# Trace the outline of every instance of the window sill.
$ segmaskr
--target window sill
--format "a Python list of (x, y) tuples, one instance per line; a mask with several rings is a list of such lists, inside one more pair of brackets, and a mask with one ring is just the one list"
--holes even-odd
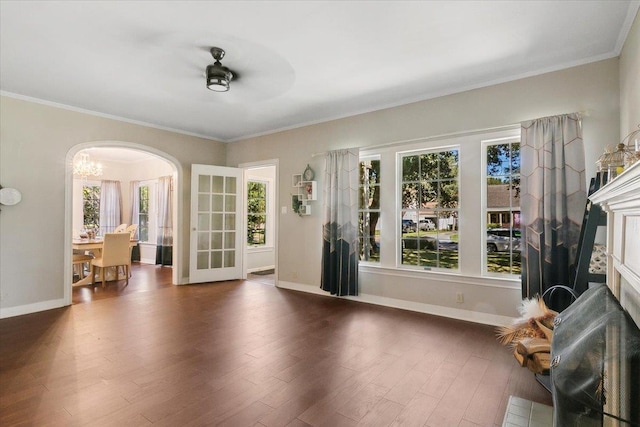
[(417, 278), (421, 279), (430, 278), (443, 282), (462, 283), (482, 286), (503, 288), (510, 289), (521, 289), (521, 282), (519, 278), (509, 277), (496, 277), (469, 275), (462, 274), (458, 272), (448, 272), (429, 270), (419, 270), (383, 267), (377, 265), (360, 263), (359, 268), (359, 273), (366, 273), (395, 277)]

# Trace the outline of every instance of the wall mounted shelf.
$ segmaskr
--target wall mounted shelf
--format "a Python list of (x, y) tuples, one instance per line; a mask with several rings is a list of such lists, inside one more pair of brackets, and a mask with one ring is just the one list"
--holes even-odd
[(292, 194), (292, 209), (301, 216), (306, 216), (311, 214), (311, 205), (308, 203), (317, 200), (317, 181), (305, 181), (302, 174), (294, 174), (292, 177), (292, 184), (295, 189), (295, 194)]

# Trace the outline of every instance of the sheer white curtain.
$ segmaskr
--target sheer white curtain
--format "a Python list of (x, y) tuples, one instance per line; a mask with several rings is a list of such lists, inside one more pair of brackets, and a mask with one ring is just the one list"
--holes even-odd
[(156, 259), (156, 264), (165, 265), (172, 265), (172, 248), (173, 238), (172, 234), (173, 230), (172, 219), (172, 186), (173, 180), (171, 176), (166, 176), (158, 178), (157, 197), (157, 236)]
[(573, 264), (586, 202), (585, 161), (580, 116), (576, 113), (530, 120), (521, 124), (521, 200), (523, 241), (522, 256), (522, 294), (524, 299), (540, 295), (551, 286), (557, 284), (571, 284), (569, 266)]
[(122, 198), (121, 185), (120, 181), (103, 180), (101, 183), (100, 204), (100, 216), (99, 220), (100, 228), (100, 234), (104, 236), (105, 233), (110, 233), (114, 231), (116, 227), (122, 223)]
[(325, 166), (324, 205), (323, 239), (321, 289), (336, 295), (358, 295), (358, 262), (359, 258), (358, 241), (358, 211), (359, 155), (357, 149), (332, 151), (327, 154)]
[[(130, 219), (129, 225), (139, 225), (139, 216), (140, 196), (139, 191), (140, 185), (140, 181), (130, 181), (130, 191), (131, 195), (130, 200), (131, 200)], [(137, 229), (135, 237), (138, 238), (139, 228)]]

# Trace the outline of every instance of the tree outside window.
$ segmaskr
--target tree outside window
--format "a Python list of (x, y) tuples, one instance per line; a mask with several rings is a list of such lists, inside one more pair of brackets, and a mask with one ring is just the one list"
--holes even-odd
[(359, 207), (359, 236), (360, 260), (379, 263), (380, 261), (380, 230), (379, 226), (380, 214), (380, 159), (365, 159), (360, 162)]
[(490, 273), (521, 274), (521, 256), (520, 249), (521, 245), (520, 222), (520, 144), (518, 140), (511, 142), (503, 142), (486, 146), (486, 222), (486, 271)]
[(459, 238), (458, 234), (459, 182), (458, 166), (459, 160), (459, 153), (457, 149), (450, 150), (405, 154), (401, 156), (401, 199), (400, 226), (402, 238), (400, 242), (401, 265), (429, 268), (457, 269), (459, 264), (458, 253)]
[(259, 246), (266, 245), (267, 201), (267, 182), (248, 181), (247, 186), (247, 244), (251, 246)]
[(85, 229), (99, 230), (100, 206), (100, 195), (101, 189), (100, 185), (83, 185), (83, 224)]

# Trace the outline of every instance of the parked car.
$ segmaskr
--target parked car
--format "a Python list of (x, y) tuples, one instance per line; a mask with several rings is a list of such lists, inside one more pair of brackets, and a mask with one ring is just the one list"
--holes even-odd
[(419, 220), (419, 226), (420, 230), (427, 231), (435, 230), (436, 228), (435, 224), (434, 223), (431, 219), (423, 219)]
[(520, 251), (520, 246), (521, 232), (519, 229), (499, 228), (495, 228), (487, 230), (487, 252), (505, 252), (510, 250), (511, 247), (513, 251)]
[(417, 226), (415, 222), (413, 220), (409, 219), (403, 219), (402, 222), (402, 231), (403, 233), (412, 232), (416, 232), (417, 230)]

